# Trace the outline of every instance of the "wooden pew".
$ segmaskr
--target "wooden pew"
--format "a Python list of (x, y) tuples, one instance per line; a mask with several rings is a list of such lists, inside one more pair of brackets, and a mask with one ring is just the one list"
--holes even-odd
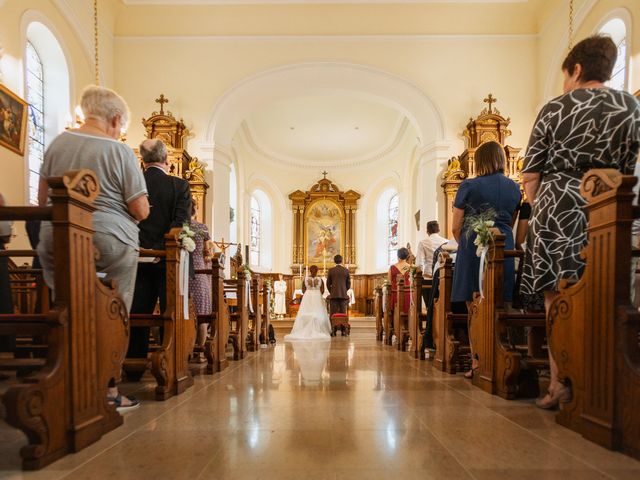
[(398, 275), (397, 284), (397, 299), (396, 304), (393, 310), (393, 333), (396, 337), (396, 348), (401, 351), (406, 351), (407, 349), (409, 337), (409, 327), (408, 323), (409, 313), (404, 313), (405, 303), (406, 303), (405, 294), (410, 288), (410, 284), (405, 284), (404, 278)]
[(470, 369), (470, 350), (467, 332), (468, 314), (453, 313), (451, 303), (451, 293), (453, 282), (453, 262), (448, 252), (440, 253), (439, 260), (440, 267), (439, 296), (434, 304), (433, 329), (434, 342), (436, 349), (434, 360), (434, 366), (440, 370), (452, 374)]
[(408, 320), (409, 336), (411, 339), (411, 344), (410, 353), (413, 358), (420, 359), (426, 359), (426, 353), (422, 346), (422, 338), (425, 330), (422, 325), (423, 320), (426, 316), (422, 314), (423, 292), (430, 293), (432, 286), (432, 281), (429, 279), (424, 279), (420, 267), (413, 272), (413, 283), (411, 289), (411, 303)]
[(383, 325), (384, 345), (393, 345), (393, 311), (391, 308), (391, 284), (386, 283), (382, 286), (383, 306)]
[(549, 368), (548, 356), (541, 344), (535, 345), (530, 349), (525, 346), (516, 345), (511, 339), (511, 330), (529, 328), (531, 339), (536, 338), (541, 342), (544, 338), (544, 333), (546, 322), (544, 313), (519, 312), (507, 311), (503, 302), (504, 264), (505, 258), (523, 257), (523, 251), (505, 251), (505, 235), (494, 229), (494, 241), (489, 247), (487, 258), (487, 266), (484, 273), (484, 298), (475, 292), (470, 314), (470, 337), (473, 349), (473, 355), (478, 359), (478, 368), (473, 377), (473, 384), (492, 394), (496, 394), (506, 399), (513, 399), (517, 397), (535, 397), (539, 395), (538, 378), (538, 370)]
[(561, 282), (559, 295), (550, 306), (547, 325), (550, 348), (559, 368), (559, 378), (572, 386), (572, 399), (556, 416), (557, 422), (579, 433), (589, 440), (611, 449), (619, 450), (640, 459), (640, 348), (638, 342), (640, 327), (640, 316), (630, 303), (630, 275), (631, 255), (638, 255), (637, 250), (631, 250), (631, 224), (633, 219), (640, 217), (639, 207), (634, 206), (632, 189), (636, 177), (622, 175), (616, 170), (590, 170), (583, 178), (580, 192), (588, 201), (588, 244), (583, 252), (586, 262), (583, 275), (577, 283)]
[(139, 359), (127, 358), (124, 365), (125, 371), (137, 371), (144, 370), (149, 367), (156, 380), (155, 399), (161, 401), (181, 393), (193, 385), (193, 378), (190, 372), (188, 362), (189, 356), (193, 350), (196, 332), (195, 328), (195, 308), (189, 304), (189, 319), (184, 319), (183, 302), (183, 297), (180, 293), (178, 283), (179, 279), (180, 245), (178, 238), (181, 228), (174, 228), (165, 237), (165, 250), (154, 250), (140, 249), (140, 256), (164, 258), (166, 262), (166, 306), (165, 311), (158, 314), (131, 314), (131, 327), (157, 327), (162, 328), (162, 342), (151, 348), (147, 359)]
[(248, 326), (247, 349), (249, 351), (258, 351), (260, 344), (260, 340), (259, 339), (262, 328), (262, 319), (263, 317), (261, 309), (262, 300), (263, 280), (259, 274), (251, 274), (251, 291), (249, 292), (253, 309), (253, 311), (248, 311)]
[(373, 314), (375, 318), (376, 324), (376, 341), (382, 341), (384, 329), (383, 328), (383, 293), (382, 286), (376, 286), (374, 289), (374, 297)]
[(47, 344), (46, 359), (4, 359), (0, 364), (0, 370), (19, 368), (21, 363), (37, 364), (38, 370), (8, 388), (2, 397), (8, 423), (26, 433), (28, 444), (20, 450), (24, 470), (39, 469), (69, 453), (78, 451), (95, 442), (103, 435), (122, 424), (123, 420), (107, 399), (109, 381), (119, 379), (128, 340), (129, 326), (126, 307), (111, 284), (107, 285), (98, 279), (95, 268), (92, 221), (93, 203), (99, 192), (99, 182), (91, 170), (68, 171), (64, 176), (48, 179), (52, 207), (0, 207), (0, 220), (52, 220), (55, 267), (55, 300), (50, 310), (39, 313), (0, 315), (0, 334), (42, 336)]
[(229, 309), (225, 299), (224, 288), (224, 265), (225, 261), (224, 254), (220, 252), (216, 252), (213, 256), (211, 269), (196, 270), (196, 274), (206, 274), (211, 275), (211, 283), (212, 293), (211, 295), (212, 307), (210, 315), (198, 315), (198, 323), (210, 323), (210, 333), (205, 341), (203, 349), (207, 362), (206, 372), (209, 374), (220, 372), (228, 366), (228, 362), (226, 356), (226, 347), (229, 341)]
[[(224, 281), (225, 293), (227, 303), (231, 309), (229, 316), (229, 340), (232, 344), (234, 352), (233, 355), (233, 360), (241, 360), (246, 356), (247, 346), (246, 340), (248, 332), (249, 314), (248, 310), (246, 274), (244, 270), (238, 270), (236, 274), (237, 278)], [(235, 294), (235, 298), (229, 298), (230, 294)]]
[(261, 294), (262, 298), (262, 321), (260, 330), (261, 334), (259, 341), (261, 345), (269, 345), (269, 334), (271, 322), (271, 301), (273, 293), (272, 292), (272, 282), (263, 282), (263, 289)]

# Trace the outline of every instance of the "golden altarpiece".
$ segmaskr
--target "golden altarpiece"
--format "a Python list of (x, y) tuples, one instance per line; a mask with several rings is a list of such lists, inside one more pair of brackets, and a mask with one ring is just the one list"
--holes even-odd
[(455, 198), (459, 186), (465, 178), (476, 178), (475, 163), (475, 152), (480, 145), (489, 141), (495, 141), (504, 146), (506, 156), (505, 175), (521, 184), (521, 171), (523, 159), (519, 155), (521, 149), (506, 145), (506, 138), (510, 136), (511, 132), (508, 128), (511, 120), (502, 116), (498, 110), (492, 105), (498, 100), (490, 94), (483, 101), (489, 105), (483, 109), (476, 119), (470, 118), (463, 135), (465, 138), (466, 148), (460, 156), (451, 158), (448, 162), (447, 169), (443, 175), (443, 181), (442, 185), (445, 195), (445, 218), (447, 238), (453, 238), (452, 229), (452, 211)]
[[(206, 223), (206, 196), (209, 186), (205, 180), (204, 164), (198, 161), (197, 157), (193, 157), (186, 151), (186, 141), (190, 133), (182, 119), (177, 120), (170, 111), (164, 112), (164, 104), (169, 101), (162, 94), (155, 101), (160, 104), (160, 112), (153, 111), (150, 117), (142, 120), (147, 139), (161, 139), (167, 147), (168, 154), (169, 174), (185, 179), (189, 182), (192, 195), (196, 204), (196, 220), (202, 223)], [(135, 153), (139, 154), (137, 148)]]
[(342, 191), (326, 177), (327, 173), (323, 172), (323, 177), (307, 191), (296, 190), (288, 196), (292, 202), (293, 216), (293, 235), (292, 274), (300, 274), (306, 266), (317, 265), (323, 272), (334, 265), (333, 258), (336, 254), (342, 254), (344, 264), (354, 273), (356, 269), (357, 254), (356, 243), (356, 213), (361, 195), (353, 190)]

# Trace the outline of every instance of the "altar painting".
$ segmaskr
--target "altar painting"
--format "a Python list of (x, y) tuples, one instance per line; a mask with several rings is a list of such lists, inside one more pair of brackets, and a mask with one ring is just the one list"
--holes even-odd
[(308, 211), (306, 225), (306, 265), (312, 265), (314, 264), (319, 266), (333, 264), (333, 257), (338, 254), (342, 254), (343, 228), (343, 217), (340, 206), (332, 201), (325, 199), (321, 199), (312, 204)]

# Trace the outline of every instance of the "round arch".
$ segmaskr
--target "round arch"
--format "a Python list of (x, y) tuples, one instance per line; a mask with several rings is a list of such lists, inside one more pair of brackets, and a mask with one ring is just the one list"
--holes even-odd
[(329, 92), (345, 92), (383, 104), (402, 112), (414, 126), (423, 144), (443, 140), (445, 129), (444, 120), (435, 103), (414, 84), (394, 74), (363, 65), (331, 62), (315, 62), (283, 66), (264, 71), (240, 81), (227, 91), (213, 107), (207, 131), (206, 141), (216, 145), (229, 145), (242, 120), (253, 110), (273, 101), (295, 95), (304, 96), (318, 91)]

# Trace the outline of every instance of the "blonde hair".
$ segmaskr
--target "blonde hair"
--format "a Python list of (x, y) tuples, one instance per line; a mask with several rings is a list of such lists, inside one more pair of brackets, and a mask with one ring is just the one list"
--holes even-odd
[(93, 85), (85, 88), (81, 98), (81, 108), (85, 118), (97, 118), (109, 122), (116, 116), (120, 116), (122, 128), (127, 129), (130, 116), (130, 112), (125, 100), (114, 91), (107, 88)]
[(506, 157), (504, 149), (498, 142), (492, 141), (484, 143), (477, 148), (474, 155), (476, 175), (479, 176), (489, 175), (500, 171), (504, 171), (506, 161)]

